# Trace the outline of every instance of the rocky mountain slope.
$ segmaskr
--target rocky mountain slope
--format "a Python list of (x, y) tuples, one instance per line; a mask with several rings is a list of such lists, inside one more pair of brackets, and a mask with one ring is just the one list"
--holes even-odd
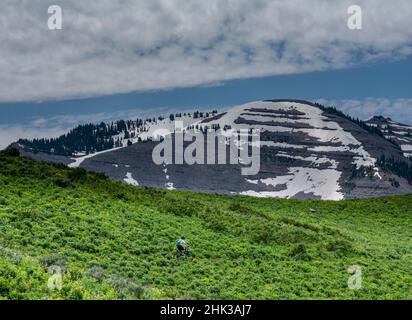
[[(371, 119), (366, 123), (351, 118), (335, 109), (304, 101), (294, 100), (275, 100), (250, 103), (230, 109), (223, 113), (183, 114), (142, 122), (127, 122), (121, 133), (116, 132), (116, 137), (122, 137), (121, 143), (116, 143), (110, 148), (101, 147), (86, 154), (87, 147), (80, 145), (71, 156), (56, 154), (55, 150), (47, 150), (48, 145), (46, 140), (43, 149), (36, 149), (34, 142), (20, 141), (17, 145), (25, 155), (36, 159), (65, 163), (72, 167), (82, 167), (88, 170), (102, 172), (112, 178), (129, 184), (172, 189), (190, 190), (213, 193), (246, 195), (260, 197), (293, 198), (310, 198), (328, 200), (340, 200), (346, 198), (357, 198), (395, 194), (403, 194), (412, 192), (412, 171), (411, 162), (407, 157), (408, 148), (399, 142), (407, 136), (399, 132), (408, 132), (406, 126), (390, 123), (398, 137), (397, 142), (392, 140)], [(221, 128), (227, 138), (237, 130), (260, 130), (260, 141), (247, 143), (249, 148), (260, 146), (260, 172), (253, 176), (244, 176), (240, 174), (244, 164), (182, 164), (164, 163), (158, 166), (153, 162), (152, 155), (153, 150), (159, 143), (156, 139), (174, 130), (177, 120), (183, 131), (201, 130), (204, 134)]]
[(407, 125), (396, 122), (391, 119), (380, 116), (376, 116), (366, 121), (369, 126), (374, 127), (381, 131), (384, 135), (386, 139), (390, 140), (397, 144), (401, 148), (403, 152), (405, 157), (412, 158), (412, 126)]

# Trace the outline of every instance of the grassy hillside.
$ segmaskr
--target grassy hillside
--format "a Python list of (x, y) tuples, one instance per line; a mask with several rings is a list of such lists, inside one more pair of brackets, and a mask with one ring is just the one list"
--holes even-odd
[[(0, 154), (0, 298), (9, 299), (287, 299), (339, 298), (348, 299), (412, 299), (412, 196), (336, 202), (281, 200), (219, 196), (131, 187), (79, 169), (71, 170), (63, 166), (37, 163), (4, 153)], [(363, 289), (354, 291), (347, 288), (348, 266), (361, 265), (363, 272)], [(63, 286), (61, 290), (48, 290), (47, 283), (50, 276), (46, 268), (56, 264), (63, 269)], [(192, 243), (192, 258), (176, 257), (174, 244), (182, 234)]]

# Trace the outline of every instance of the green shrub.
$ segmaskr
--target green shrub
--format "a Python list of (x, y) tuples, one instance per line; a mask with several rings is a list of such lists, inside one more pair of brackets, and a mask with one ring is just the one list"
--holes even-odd
[(7, 156), (12, 157), (19, 157), (20, 155), (20, 153), (19, 149), (15, 148), (7, 148), (7, 149), (2, 151), (1, 153)]
[(310, 255), (308, 252), (307, 247), (303, 244), (299, 243), (301, 244), (296, 244), (292, 246), (292, 248), (290, 252), (290, 256), (296, 259), (303, 260), (307, 260), (305, 261), (311, 260), (311, 256)]
[(85, 169), (81, 168), (76, 168), (72, 170), (71, 169), (68, 173), (68, 176), (69, 180), (73, 182), (78, 181), (83, 179), (87, 176), (87, 172)]
[(145, 291), (144, 287), (137, 284), (127, 279), (121, 278), (116, 276), (112, 276), (108, 278), (108, 283), (115, 288), (117, 294), (119, 299), (128, 299), (126, 298), (140, 299), (142, 298), (145, 292)]
[(348, 255), (354, 253), (355, 250), (351, 242), (350, 242), (346, 240), (338, 239), (339, 240), (334, 240), (327, 243), (326, 248), (327, 250), (331, 252), (335, 252), (344, 255)]
[(92, 268), (88, 270), (87, 274), (88, 276), (93, 278), (99, 282), (101, 282), (105, 279), (107, 278), (106, 273), (103, 268), (102, 268), (98, 266), (93, 266)]
[(73, 187), (73, 185), (69, 180), (61, 178), (57, 178), (53, 180), (53, 183), (57, 186), (62, 188), (66, 188)]
[(7, 205), (7, 201), (2, 197), (0, 197), (0, 205), (5, 206)]
[(190, 217), (196, 214), (198, 210), (202, 210), (199, 208), (195, 207), (192, 203), (188, 202), (184, 202), (176, 199), (175, 201), (168, 202), (164, 207), (165, 212), (172, 214), (176, 216), (185, 216)]
[(39, 260), (40, 264), (47, 268), (51, 266), (58, 266), (65, 270), (66, 266), (66, 262), (65, 259), (60, 256), (53, 254), (49, 254), (51, 255), (46, 255), (39, 258)]

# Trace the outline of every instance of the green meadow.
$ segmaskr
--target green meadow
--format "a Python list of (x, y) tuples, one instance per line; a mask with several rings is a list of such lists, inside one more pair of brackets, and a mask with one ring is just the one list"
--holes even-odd
[[(129, 186), (80, 169), (69, 169), (61, 165), (38, 163), (17, 156), (10, 152), (1, 152), (0, 157), (0, 299), (412, 299), (412, 195), (336, 202), (304, 200), (260, 199), (246, 197), (212, 195)], [(362, 288), (355, 290), (348, 288), (348, 267), (358, 265), (362, 271)], [(191, 244), (191, 257), (181, 257), (176, 254), (175, 242), (183, 235)], [(61, 287), (53, 288), (48, 285), (52, 269), (61, 271)]]

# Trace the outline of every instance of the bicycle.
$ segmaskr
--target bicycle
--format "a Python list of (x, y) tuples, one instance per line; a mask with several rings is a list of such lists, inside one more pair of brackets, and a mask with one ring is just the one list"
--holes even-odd
[(186, 249), (182, 251), (178, 251), (177, 254), (178, 257), (183, 257), (183, 256), (187, 257), (191, 257), (190, 250), (190, 246), (192, 245), (188, 245), (184, 248)]

